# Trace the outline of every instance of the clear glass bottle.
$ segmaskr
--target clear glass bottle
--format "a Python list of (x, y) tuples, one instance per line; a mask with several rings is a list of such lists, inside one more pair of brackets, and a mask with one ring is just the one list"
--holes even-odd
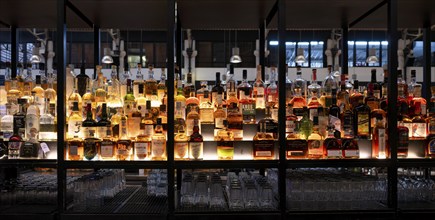
[(137, 86), (139, 91), (137, 96), (135, 96), (135, 101), (137, 109), (141, 112), (142, 117), (144, 117), (146, 112), (146, 106), (147, 100), (144, 95), (144, 86), (145, 85), (141, 84)]
[(232, 64), (230, 64), (230, 69), (229, 73), (227, 77), (226, 90), (226, 94), (227, 100), (231, 95), (235, 95), (233, 96), (237, 97), (237, 82), (234, 78), (234, 65)]
[(219, 129), (216, 136), (215, 135), (215, 139), (217, 142), (217, 152), (218, 160), (232, 160), (234, 157), (234, 135), (232, 131), (228, 129), (227, 128), (228, 124), (228, 120), (224, 120), (223, 123), (223, 129)]
[[(67, 120), (68, 126), (68, 130), (67, 137), (68, 139), (71, 138), (75, 137), (82, 138), (84, 137), (82, 125), (83, 119), (81, 112), (79, 112), (78, 103), (79, 102), (73, 102), (72, 112), (70, 116), (69, 116)], [(51, 115), (47, 108), (47, 110), (49, 115)], [(53, 117), (53, 124), (54, 122), (54, 115)], [(92, 108), (91, 110), (91, 115), (92, 113)], [(86, 110), (88, 110), (87, 107)], [(90, 103), (89, 106), (91, 105)]]
[(267, 86), (266, 91), (266, 106), (273, 108), (277, 108), (278, 102), (278, 87), (277, 87), (275, 79), (276, 79), (276, 72), (275, 67), (272, 67), (270, 78), (270, 84)]
[(133, 93), (132, 84), (132, 82), (129, 78), (127, 81), (127, 93), (124, 97), (124, 113), (128, 115), (130, 114), (136, 102), (135, 101), (135, 97)]
[(136, 77), (133, 83), (133, 95), (136, 97), (138, 97), (139, 93), (139, 86), (140, 84), (144, 85), (145, 84), (144, 79), (144, 77), (142, 73), (142, 66), (139, 62), (137, 65), (137, 70)]
[(75, 78), (73, 84), (74, 84), (73, 88), (71, 92), (71, 95), (70, 93), (67, 100), (68, 106), (68, 110), (66, 116), (69, 117), (69, 116), (72, 112), (73, 102), (78, 102), (79, 106), (79, 111), (81, 111), (82, 103), (82, 98), (78, 92), (77, 85), (77, 81)]
[(88, 77), (87, 82), (87, 84), (85, 92), (82, 97), (82, 117), (86, 117), (87, 112), (86, 107), (88, 103), (90, 103), (94, 117), (95, 117), (96, 108), (96, 104), (94, 95), (91, 89), (90, 83), (90, 79)]
[(161, 71), (161, 78), (158, 84), (157, 85), (157, 92), (158, 98), (163, 104), (163, 99), (166, 95), (167, 91), (166, 78), (165, 68), (162, 68)]
[(257, 74), (256, 79), (253, 85), (253, 97), (255, 100), (255, 105), (256, 109), (264, 109), (265, 107), (265, 88), (264, 84), (262, 80), (261, 71), (261, 65), (258, 65), (257, 68)]
[(313, 132), (309, 135), (307, 139), (308, 151), (308, 158), (313, 159), (319, 159), (323, 158), (324, 154), (324, 149), (322, 142), (323, 138), (319, 133), (318, 121), (318, 117), (314, 117), (313, 119), (312, 126), (312, 130)]
[(22, 98), (18, 99), (18, 106), (19, 104), (18, 112), (16, 112), (13, 116), (13, 120), (14, 132), (14, 134), (16, 129), (17, 133), (21, 138), (23, 140), (25, 139), (26, 129), (25, 131), (26, 125), (26, 121), (25, 106), (27, 103), (27, 99), (20, 99)]
[(9, 141), (9, 139), (13, 134), (14, 127), (13, 122), (14, 124), (14, 118), (12, 114), (11, 113), (11, 104), (7, 103), (9, 104), (6, 104), (6, 112), (8, 113), (1, 118), (0, 129), (3, 133), (4, 141)]
[(107, 102), (108, 113), (108, 117), (111, 118), (116, 112), (118, 108), (123, 106), (122, 100), (123, 96), (120, 96), (120, 89), (121, 85), (119, 80), (118, 79), (118, 74), (115, 65), (112, 65), (111, 78), (108, 83)]
[(372, 139), (372, 158), (385, 159), (386, 159), (387, 155), (388, 155), (387, 142), (387, 135), (385, 127), (382, 121), (382, 117), (378, 117), (376, 121), (376, 124), (373, 130)]
[(177, 133), (174, 137), (174, 159), (177, 160), (188, 160), (189, 158), (189, 145), (188, 140), (189, 142), (189, 138), (186, 134), (183, 127), (179, 127)]
[(153, 67), (152, 65), (149, 65), (148, 72), (148, 78), (145, 82), (145, 95), (148, 100), (150, 100), (152, 95), (155, 93), (156, 95), (157, 93), (157, 82), (154, 78), (154, 74)]
[(45, 106), (44, 95), (44, 90), (41, 86), (41, 75), (36, 75), (35, 86), (32, 90), (32, 92), (35, 92), (35, 102), (38, 106), (40, 110), (40, 114), (42, 115), (44, 111)]
[(163, 133), (162, 123), (160, 118), (157, 119), (157, 124), (153, 134), (151, 142), (152, 156), (152, 160), (166, 160), (167, 155), (166, 154), (166, 138)]
[(212, 89), (212, 95), (211, 100), (212, 98), (212, 104), (216, 110), (218, 103), (217, 105), (218, 96), (220, 96), (220, 100), (223, 100), (224, 98), (224, 93), (225, 91), (223, 87), (221, 86), (220, 81), (220, 72), (216, 72), (216, 80), (215, 85)]
[(108, 134), (111, 134), (111, 122), (108, 118), (107, 109), (107, 104), (105, 103), (102, 104), (102, 109), (101, 118), (96, 124), (96, 136), (101, 139), (105, 138)]
[(302, 73), (301, 66), (298, 65), (297, 67), (296, 78), (294, 81), (294, 88), (298, 87), (299, 89), (300, 87), (302, 97), (303, 97), (306, 101), (308, 97), (307, 94), (307, 84), (306, 80), (302, 78)]
[(32, 92), (32, 97), (34, 97), (30, 100), (33, 100), (27, 109), (26, 113), (25, 124), (26, 122), (25, 134), (26, 140), (32, 139), (37, 140), (39, 139), (40, 123), (40, 110), (38, 106), (35, 102), (34, 100), (36, 99), (35, 96), (36, 96), (35, 92)]

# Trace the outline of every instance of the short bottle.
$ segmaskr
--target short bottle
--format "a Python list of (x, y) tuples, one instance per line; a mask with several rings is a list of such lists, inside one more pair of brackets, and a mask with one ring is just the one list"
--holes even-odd
[(329, 125), (328, 128), (328, 135), (326, 139), (324, 140), (323, 145), (325, 158), (332, 159), (339, 159), (343, 158), (343, 154), (342, 147), (340, 140), (338, 139), (334, 136), (335, 128), (333, 125)]
[(84, 140), (84, 158), (87, 160), (98, 160), (99, 158), (99, 153), (101, 144), (101, 140), (95, 137), (95, 130), (89, 130), (89, 134), (87, 136)]
[(68, 160), (83, 160), (84, 152), (84, 147), (83, 142), (77, 135), (70, 139), (68, 140), (67, 145), (68, 146), (67, 150)]
[(189, 137), (187, 136), (183, 126), (181, 126), (178, 131), (174, 138), (174, 159), (177, 160), (188, 160), (189, 158), (189, 145), (188, 140), (189, 142)]
[(308, 136), (307, 140), (308, 144), (308, 158), (313, 159), (319, 159), (323, 158), (324, 152), (323, 148), (324, 148), (322, 143), (323, 139), (321, 135), (319, 134), (318, 117), (314, 117), (313, 119), (312, 126), (312, 133)]
[(100, 156), (102, 160), (114, 160), (116, 157), (116, 141), (114, 141), (111, 134), (111, 130), (109, 129), (104, 137), (102, 138), (100, 150)]
[(224, 127), (218, 131), (216, 137), (215, 135), (215, 139), (217, 142), (217, 155), (219, 160), (232, 160), (234, 157), (234, 135), (232, 131), (228, 129), (227, 128), (228, 124), (227, 120), (224, 120), (223, 123)]
[(387, 155), (387, 135), (385, 127), (382, 121), (382, 117), (377, 117), (376, 120), (376, 124), (373, 130), (372, 139), (372, 157), (375, 158), (382, 159), (386, 159)]
[(256, 159), (263, 159), (270, 160), (275, 159), (274, 154), (274, 138), (271, 134), (266, 132), (265, 126), (267, 126), (264, 124), (260, 124), (260, 128), (259, 132), (257, 132), (253, 139), (253, 158)]

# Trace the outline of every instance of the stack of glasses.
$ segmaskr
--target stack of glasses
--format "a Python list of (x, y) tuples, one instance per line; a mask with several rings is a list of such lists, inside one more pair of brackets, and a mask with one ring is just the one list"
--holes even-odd
[(77, 178), (76, 179), (73, 184), (74, 188), (73, 199), (73, 210), (78, 212), (79, 211), (84, 211), (87, 209), (96, 209), (102, 207), (104, 204), (104, 200), (112, 199), (114, 196), (126, 188), (124, 170), (100, 170), (93, 173)]
[(435, 183), (432, 179), (428, 178), (427, 179), (422, 176), (400, 176), (398, 180), (398, 198), (400, 202), (430, 202), (435, 200)]
[(9, 206), (23, 204), (53, 205), (57, 204), (57, 178), (56, 173), (46, 172), (42, 173), (38, 172), (31, 172), (22, 174), (16, 179), (12, 179), (5, 181), (0, 181), (0, 206)]
[(381, 177), (369, 175), (359, 172), (353, 172), (348, 170), (344, 170), (328, 168), (325, 169), (313, 168), (306, 169), (288, 170), (286, 183), (287, 191), (287, 203), (290, 210), (318, 210), (375, 209), (383, 208), (387, 197), (387, 181), (385, 177)]
[(167, 187), (168, 189), (167, 182), (167, 170), (161, 169), (152, 169), (149, 173), (147, 179), (147, 195), (150, 196), (163, 197), (167, 197)]

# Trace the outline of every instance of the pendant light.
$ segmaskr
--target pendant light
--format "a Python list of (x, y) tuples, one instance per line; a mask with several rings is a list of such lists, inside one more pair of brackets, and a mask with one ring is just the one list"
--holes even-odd
[[(305, 56), (304, 53), (304, 49), (299, 47), (297, 49), (297, 55), (295, 59), (295, 63), (298, 63), (296, 64), (301, 65), (306, 62)], [(300, 33), (300, 37), (299, 42), (301, 42), (301, 30)]]
[[(114, 61), (112, 56), (111, 55), (111, 51), (109, 47), (105, 47), (107, 48), (104, 48), (104, 55), (101, 61), (104, 64), (112, 64)], [(108, 37), (107, 35), (110, 33), (107, 33), (106, 37), (108, 43)]]
[(30, 61), (32, 64), (41, 63), (43, 58), (42, 57), (40, 54), (40, 48), (38, 44), (36, 43), (35, 43), (33, 48), (32, 51), (32, 57), (31, 55)]
[[(366, 58), (366, 63), (371, 64), (378, 63), (379, 61), (378, 57), (376, 55), (376, 49), (377, 48), (373, 47), (369, 49), (369, 53), (367, 59)], [(373, 30), (372, 32), (372, 42), (373, 40)]]
[(242, 61), (242, 60), (239, 54), (240, 54), (240, 51), (238, 47), (237, 46), (237, 31), (235, 31), (235, 46), (236, 47), (232, 48), (232, 57), (230, 59), (230, 63), (241, 63)]

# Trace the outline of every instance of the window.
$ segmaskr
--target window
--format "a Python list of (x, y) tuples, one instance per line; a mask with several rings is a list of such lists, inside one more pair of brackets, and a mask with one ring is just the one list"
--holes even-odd
[[(323, 67), (324, 41), (312, 41), (310, 42), (286, 42), (286, 62), (289, 67), (296, 67), (295, 59), (297, 55), (297, 48), (302, 48), (304, 52), (304, 55), (306, 62), (301, 65), (303, 67), (310, 67), (315, 68), (313, 67), (319, 68)], [(271, 64), (275, 64), (278, 62), (278, 58), (275, 56), (278, 51), (278, 41), (270, 41), (269, 46), (270, 54), (268, 58)]]
[(324, 42), (320, 41), (312, 41), (310, 42), (311, 48), (310, 59), (311, 65), (309, 65), (313, 68), (319, 68), (323, 67), (323, 58), (324, 50), (323, 45), (324, 47)]
[(382, 41), (381, 44), (381, 48), (382, 54), (381, 58), (382, 66), (387, 65), (388, 63), (388, 41)]
[(353, 67), (354, 61), (354, 48), (355, 42), (353, 41), (348, 41), (348, 67)]
[[(380, 48), (381, 42), (379, 41), (369, 41), (368, 44), (369, 49), (368, 49), (369, 51), (367, 52), (367, 56), (370, 55), (369, 53), (371, 49), (375, 49), (376, 54), (375, 52), (376, 58), (377, 56), (379, 61), (381, 59), (380, 56), (381, 52), (380, 50), (381, 46)], [(367, 63), (368, 66), (380, 66), (380, 64), (381, 63), (377, 62), (372, 64)]]
[(356, 41), (355, 44), (355, 56), (356, 60), (355, 61), (355, 65), (356, 67), (361, 66), (366, 66), (367, 51), (367, 47), (368, 43), (367, 41)]
[(298, 42), (297, 44), (297, 48), (302, 48), (304, 52), (304, 55), (306, 62), (302, 63), (301, 67), (309, 67), (310, 63), (309, 62), (309, 47), (310, 43), (308, 42)]

